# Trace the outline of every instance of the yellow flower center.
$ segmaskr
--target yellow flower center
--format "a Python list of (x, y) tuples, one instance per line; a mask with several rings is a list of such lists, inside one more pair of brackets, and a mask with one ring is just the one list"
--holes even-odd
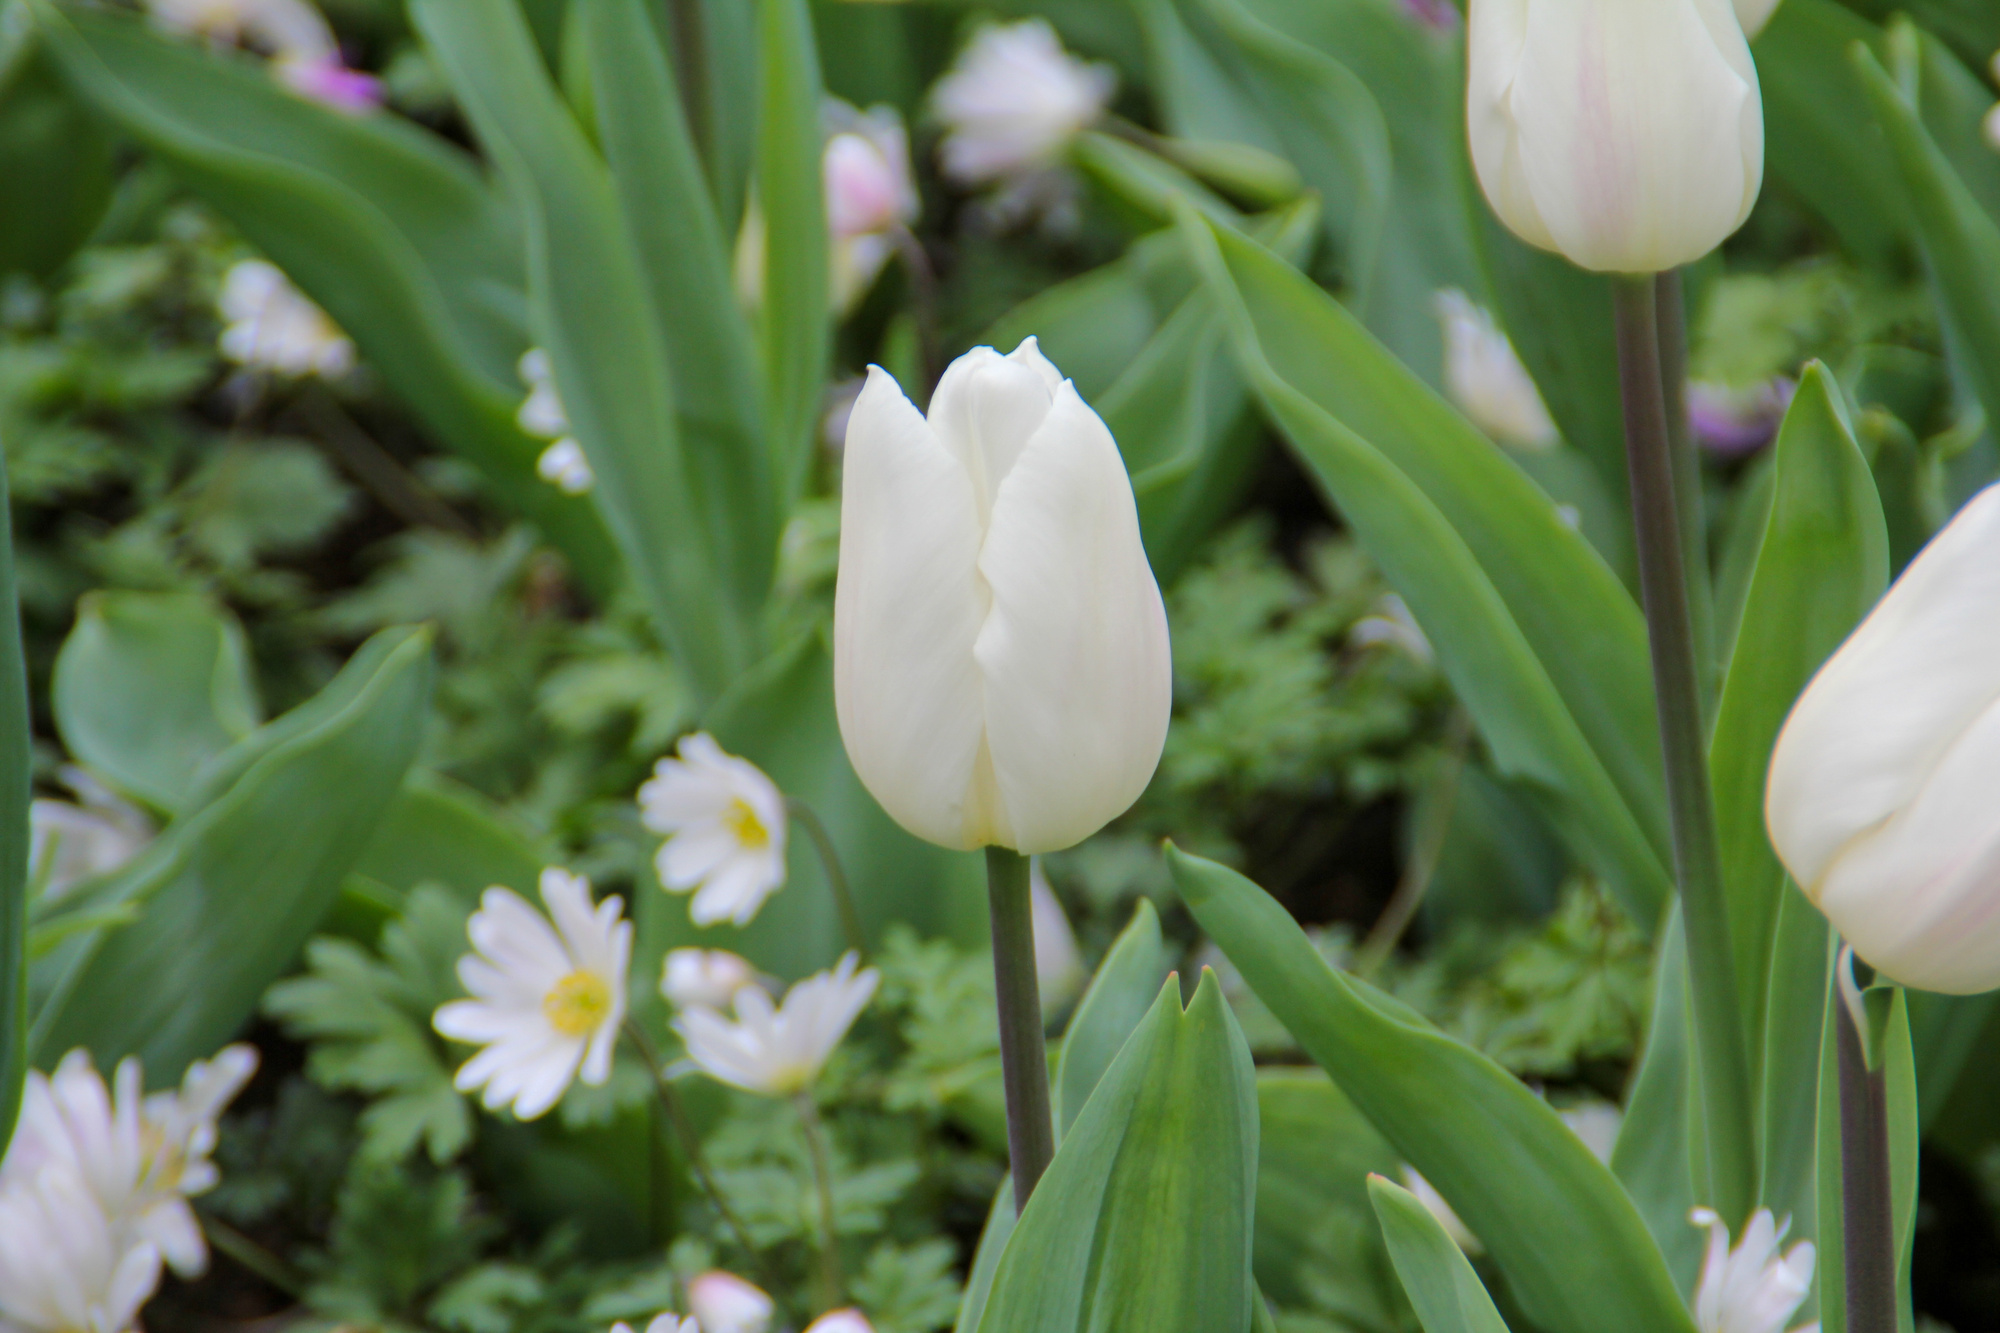
[(609, 1013), (612, 999), (608, 985), (598, 974), (586, 969), (579, 969), (564, 976), (550, 989), (543, 1001), (544, 1012), (553, 1027), (564, 1036), (582, 1036), (596, 1028)]
[(770, 833), (757, 813), (743, 797), (733, 799), (723, 813), (721, 821), (741, 846), (753, 849), (762, 849), (770, 843)]

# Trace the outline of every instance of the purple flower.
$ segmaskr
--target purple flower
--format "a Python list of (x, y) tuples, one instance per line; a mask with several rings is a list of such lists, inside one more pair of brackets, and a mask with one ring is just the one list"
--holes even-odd
[(1743, 389), (1733, 388), (1709, 381), (1691, 381), (1687, 387), (1687, 407), (1690, 430), (1701, 447), (1721, 458), (1744, 457), (1769, 443), (1775, 436), (1797, 387), (1794, 381), (1780, 375)]

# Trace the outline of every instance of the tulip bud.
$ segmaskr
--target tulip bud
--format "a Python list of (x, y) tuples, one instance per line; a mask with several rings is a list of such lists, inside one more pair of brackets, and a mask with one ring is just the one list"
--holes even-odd
[(997, 844), (1025, 853), (1059, 850), (1081, 841), (1131, 805), (1150, 780), (1163, 746), (1171, 703), (1171, 668), (1165, 610), (1141, 543), (1132, 489), (1112, 435), (1030, 338), (1007, 357), (979, 347), (951, 364), (925, 416), (875, 367), (851, 413), (847, 432), (834, 638), (835, 706), (848, 753), (861, 780), (890, 815), (918, 837), (955, 849)]
[(1773, 845), (1800, 887), (1863, 958), (1898, 982), (1939, 992), (1970, 993), (2000, 988), (2000, 801), (2000, 507), (2000, 487), (1990, 487), (1974, 498), (1919, 554), (1858, 629), (1820, 669), (1794, 706), (1776, 744), (1766, 786), (1766, 823)]
[(1560, 253), (1585, 269), (1636, 274), (1667, 270), (1705, 255), (1742, 224), (1757, 198), (1762, 176), (1763, 130), (1757, 73), (1729, 0), (1472, 0), (1469, 24), (1468, 132), (1473, 161), (1483, 191), (1500, 219), (1527, 243)]

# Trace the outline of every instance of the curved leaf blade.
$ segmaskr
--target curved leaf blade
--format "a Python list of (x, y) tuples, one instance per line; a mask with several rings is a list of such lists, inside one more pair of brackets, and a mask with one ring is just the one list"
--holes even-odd
[(1378, 1175), (1368, 1179), (1369, 1194), (1394, 1265), (1426, 1333), (1507, 1333), (1507, 1328), (1465, 1256), (1441, 1224), (1412, 1193)]

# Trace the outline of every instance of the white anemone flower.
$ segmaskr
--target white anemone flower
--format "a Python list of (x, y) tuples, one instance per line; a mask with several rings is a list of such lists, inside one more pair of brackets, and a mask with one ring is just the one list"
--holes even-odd
[[(1781, 1254), (1778, 1250), (1791, 1223), (1776, 1224), (1768, 1207), (1756, 1210), (1740, 1242), (1732, 1248), (1729, 1228), (1712, 1209), (1697, 1207), (1690, 1214), (1691, 1223), (1708, 1229), (1709, 1237), (1694, 1303), (1695, 1318), (1701, 1333), (1782, 1333), (1786, 1322), (1811, 1291), (1817, 1251), (1811, 1241), (1801, 1241)], [(1818, 1324), (1805, 1325), (1793, 1333), (1817, 1333)]]
[(1483, 1251), (1483, 1244), (1458, 1216), (1441, 1194), (1412, 1166), (1405, 1164), (1402, 1170), (1403, 1184), (1441, 1226), (1459, 1248), (1468, 1255), (1480, 1255)]
[(128, 1333), (136, 1327), (138, 1311), (158, 1286), (162, 1255), (149, 1240), (124, 1241), (115, 1220), (107, 1215), (88, 1184), (64, 1164), (51, 1161), (29, 1178), (16, 1180), (0, 1191), (0, 1329), (8, 1333)]
[(253, 369), (266, 369), (294, 377), (314, 374), (330, 379), (345, 375), (356, 363), (355, 347), (320, 307), (300, 292), (277, 266), (255, 259), (238, 262), (227, 271), (218, 298), (218, 310), (225, 324), (217, 342), (224, 357)]
[(851, 1307), (830, 1312), (821, 1316), (808, 1326), (804, 1333), (873, 1333), (872, 1326), (858, 1309)]
[(516, 413), (516, 423), (529, 436), (553, 441), (537, 459), (537, 475), (570, 495), (586, 493), (594, 484), (594, 475), (579, 441), (570, 435), (570, 422), (555, 385), (551, 364), (546, 351), (536, 346), (523, 353), (517, 364), (517, 371), (529, 391)]
[[(702, 1333), (697, 1321), (693, 1316), (682, 1318), (670, 1312), (664, 1312), (657, 1315), (646, 1324), (645, 1333)], [(611, 1325), (610, 1333), (633, 1333), (631, 1326), (622, 1320)]]
[(729, 921), (739, 926), (749, 923), (786, 878), (787, 811), (784, 795), (760, 769), (746, 760), (727, 754), (708, 733), (692, 733), (678, 742), (678, 758), (663, 758), (637, 795), (644, 827), (667, 838), (655, 857), (655, 867), (663, 887), (674, 894), (696, 891), (688, 909), (691, 921), (699, 927)]
[(730, 1004), (739, 990), (757, 983), (757, 970), (748, 960), (727, 950), (688, 947), (670, 950), (665, 958), (660, 988), (662, 996), (677, 1009), (697, 1006), (718, 1009)]
[(760, 988), (738, 990), (734, 1002), (734, 1023), (713, 1009), (692, 1006), (673, 1021), (686, 1046), (689, 1059), (711, 1077), (753, 1093), (776, 1097), (789, 1097), (809, 1087), (876, 990), (881, 976), (875, 968), (859, 969), (858, 955), (850, 950), (832, 971), (823, 971), (793, 985), (777, 1008)]
[(940, 150), (943, 174), (962, 185), (981, 185), (1056, 166), (1072, 139), (1101, 115), (1116, 85), (1115, 73), (1109, 66), (1082, 62), (1065, 51), (1054, 29), (1043, 18), (981, 28), (933, 90), (932, 111), (946, 129)]
[(109, 806), (92, 802), (80, 805), (49, 798), (35, 798), (30, 805), (29, 878), (46, 900), (55, 901), (77, 884), (109, 873), (125, 865), (151, 842), (154, 830), (144, 814), (112, 796)]
[(501, 886), (487, 889), (466, 928), (476, 953), (459, 959), (458, 976), (474, 998), (450, 1002), (438, 1009), (432, 1023), (443, 1036), (485, 1047), (459, 1070), (454, 1083), (463, 1092), (484, 1087), (483, 1104), (491, 1111), (511, 1102), (518, 1118), (533, 1119), (549, 1110), (579, 1073), (585, 1084), (600, 1085), (610, 1076), (615, 1039), (625, 1012), (626, 979), (632, 943), (632, 923), (622, 920), (622, 902), (614, 896), (593, 908), (587, 879), (551, 866), (541, 873), (540, 892), (550, 916), (546, 919), (517, 894)]
[(1444, 375), (1446, 388), (1453, 401), (1472, 422), (1499, 443), (1529, 452), (1544, 452), (1559, 444), (1559, 433), (1533, 381), (1508, 338), (1490, 311), (1471, 300), (1462, 290), (1442, 289), (1434, 295), (1434, 306), (1442, 325), (1445, 346)]
[(770, 1296), (744, 1279), (722, 1270), (711, 1270), (695, 1276), (688, 1284), (688, 1306), (702, 1333), (766, 1333), (775, 1312), (775, 1304)]
[(208, 1255), (201, 1229), (187, 1199), (214, 1186), (220, 1175), (211, 1159), (220, 1113), (249, 1080), (258, 1063), (255, 1048), (239, 1044), (189, 1066), (180, 1088), (142, 1097), (141, 1062), (130, 1056), (118, 1065), (109, 1089), (83, 1049), (70, 1051), (50, 1076), (31, 1071), (24, 1092), (19, 1126), (0, 1168), (0, 1192), (13, 1192), (52, 1170), (67, 1174), (88, 1189), (111, 1229), (112, 1244), (122, 1255), (134, 1245), (145, 1242), (181, 1277), (196, 1277), (206, 1270)]

